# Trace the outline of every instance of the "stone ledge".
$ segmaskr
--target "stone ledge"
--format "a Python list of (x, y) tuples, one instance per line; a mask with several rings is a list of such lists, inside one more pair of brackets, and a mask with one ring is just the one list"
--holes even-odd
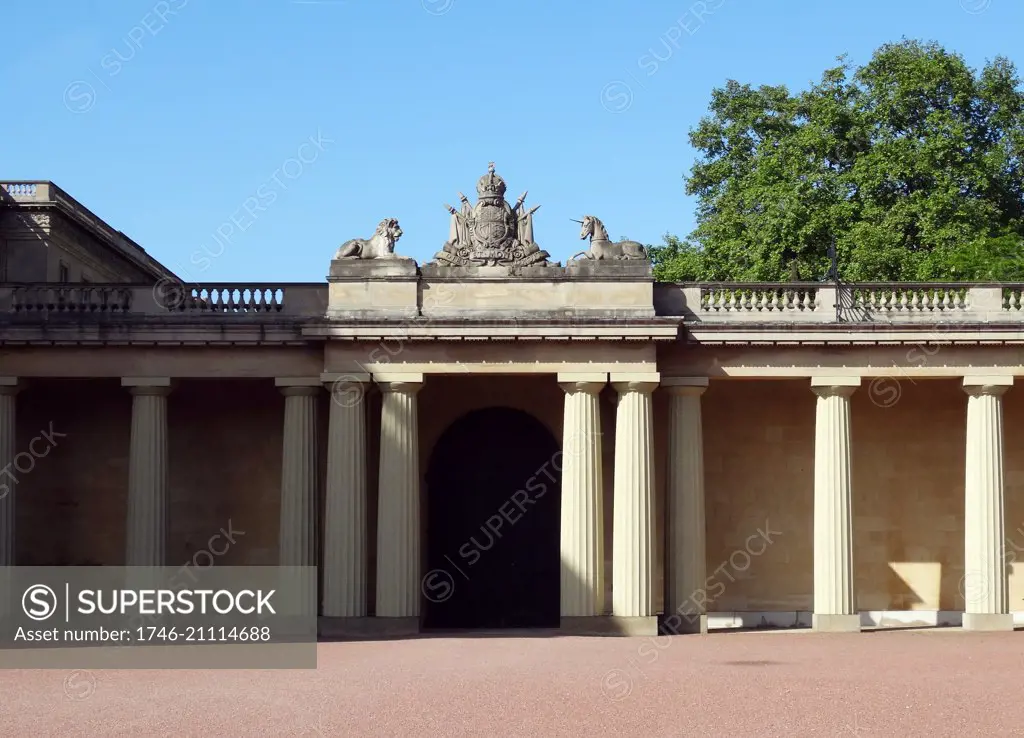
[(416, 261), (406, 256), (380, 259), (341, 259), (331, 260), (328, 281), (366, 280), (415, 281), (418, 277)]
[(565, 270), (568, 276), (573, 277), (619, 279), (627, 278), (637, 280), (647, 279), (653, 281), (653, 266), (648, 260), (600, 260), (580, 259), (568, 261)]
[(861, 619), (859, 614), (822, 614), (814, 613), (812, 616), (812, 627), (815, 631), (822, 632), (859, 632), (861, 628)]
[(651, 262), (639, 260), (575, 260), (564, 266), (554, 263), (547, 266), (528, 266), (511, 271), (507, 266), (478, 266), (452, 267), (431, 263), (425, 264), (419, 269), (423, 279), (434, 281), (513, 281), (517, 282), (530, 281), (629, 281), (654, 282)]
[(389, 638), (400, 638), (420, 635), (419, 617), (390, 618), (378, 617), (338, 617), (320, 616), (318, 620), (318, 636), (320, 640), (351, 640)]
[(424, 306), (421, 312), (425, 319), (450, 320), (460, 319), (483, 321), (493, 320), (498, 321), (512, 321), (518, 319), (540, 320), (559, 323), (593, 320), (609, 321), (644, 320), (655, 318), (652, 310), (643, 307), (634, 309), (624, 308), (613, 309), (591, 308), (569, 308), (545, 310), (528, 310), (524, 308), (506, 309), (481, 309), (465, 308), (441, 309)]
[(385, 321), (406, 320), (420, 317), (420, 312), (418, 308), (414, 307), (357, 308), (342, 307), (329, 308), (325, 316), (326, 320), (337, 321)]
[(593, 616), (591, 617), (561, 617), (560, 622), (560, 632), (564, 635), (605, 636), (658, 636), (658, 616), (643, 617)]
[(962, 626), (963, 630), (976, 631), (1010, 631), (1014, 630), (1014, 616), (1011, 614), (979, 613), (963, 613)]
[(501, 266), (475, 266), (453, 267), (432, 262), (423, 265), (419, 270), (424, 279), (447, 281), (472, 281), (476, 280), (505, 281), (540, 280), (565, 279), (565, 269), (556, 263), (543, 266), (537, 265), (518, 268), (512, 274), (509, 267)]
[(702, 614), (695, 617), (691, 615), (681, 614), (663, 614), (658, 617), (659, 635), (704, 634), (708, 633), (708, 614)]

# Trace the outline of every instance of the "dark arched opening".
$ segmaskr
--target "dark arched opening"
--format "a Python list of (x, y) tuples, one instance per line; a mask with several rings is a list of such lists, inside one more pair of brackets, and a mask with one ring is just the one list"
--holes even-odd
[(503, 406), (472, 411), (454, 422), (443, 434), (432, 452), (427, 477), (427, 572), (423, 581), (424, 629), (495, 628), (539, 628), (559, 626), (560, 606), (560, 446), (545, 426), (528, 413)]

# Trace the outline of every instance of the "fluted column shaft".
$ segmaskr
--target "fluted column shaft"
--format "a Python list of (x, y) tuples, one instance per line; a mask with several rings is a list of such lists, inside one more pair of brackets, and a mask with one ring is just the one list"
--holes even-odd
[(812, 379), (812, 391), (817, 395), (816, 410), (814, 471), (814, 602), (813, 627), (825, 631), (855, 631), (860, 629), (859, 616), (856, 608), (853, 557), (853, 529), (851, 451), (850, 397), (860, 384), (860, 378), (837, 377)]
[(129, 461), (129, 476), (126, 533), (126, 566), (152, 567), (165, 565), (168, 518), (168, 447), (167, 398), (171, 390), (170, 379), (123, 379), (122, 384), (128, 388), (133, 397)]
[(8, 377), (0, 377), (0, 567), (15, 566), (15, 545), (16, 483), (14, 479), (17, 475), (14, 465), (16, 451), (16, 395), (20, 388), (16, 378)]
[(652, 392), (658, 385), (657, 381), (623, 381), (613, 383), (619, 394), (616, 417), (614, 492), (612, 612), (615, 617), (648, 617), (653, 615), (653, 536), (654, 530), (653, 507), (653, 465)]
[(586, 617), (602, 615), (604, 610), (603, 471), (599, 394), (606, 383), (606, 374), (602, 381), (559, 381), (565, 393), (563, 427), (560, 552), (561, 558), (561, 617)]
[(363, 617), (367, 615), (367, 490), (365, 397), (370, 375), (348, 375), (332, 383), (328, 436), (323, 555), (323, 580), (324, 586), (323, 615), (336, 617)]
[(969, 377), (964, 379), (964, 389), (968, 396), (965, 481), (965, 574), (962, 588), (965, 601), (964, 628), (971, 630), (1013, 630), (1013, 621), (1008, 602), (1007, 572), (1003, 551), (1005, 536), (1004, 501), (1002, 396), (1013, 382), (1013, 377)]
[(279, 379), (279, 389), (285, 397), (279, 525), (279, 566), (297, 567), (316, 566), (316, 512), (318, 484), (317, 401), (322, 390), (319, 384), (284, 384)]
[(664, 381), (669, 394), (668, 523), (669, 539), (667, 600), (665, 609), (668, 623), (679, 623), (685, 630), (703, 632), (707, 631), (706, 597), (695, 595), (706, 587), (706, 530), (701, 395), (707, 390), (708, 378), (679, 378)]
[(383, 393), (381, 428), (377, 550), (376, 616), (410, 618), (419, 616), (421, 589), (419, 432), (418, 427), (417, 394), (422, 386), (422, 375), (413, 380), (377, 381)]

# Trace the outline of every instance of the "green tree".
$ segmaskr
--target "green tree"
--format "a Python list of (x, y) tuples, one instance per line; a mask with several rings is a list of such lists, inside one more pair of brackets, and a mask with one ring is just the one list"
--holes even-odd
[(686, 181), (687, 193), (697, 197), (697, 228), (686, 241), (667, 234), (664, 245), (652, 248), (656, 276), (664, 280), (818, 280), (829, 270), (828, 245), (835, 241), (844, 280), (1007, 280), (1024, 279), (1024, 95), (1014, 64), (1000, 56), (975, 73), (960, 56), (931, 43), (906, 40), (878, 48), (868, 64), (856, 69), (843, 57), (806, 91), (794, 94), (783, 86), (752, 87), (733, 81), (713, 91), (710, 112), (688, 136), (700, 155)]

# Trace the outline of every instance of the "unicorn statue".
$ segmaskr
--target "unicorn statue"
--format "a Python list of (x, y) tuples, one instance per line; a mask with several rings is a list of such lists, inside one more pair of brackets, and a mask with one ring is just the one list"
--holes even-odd
[(625, 240), (613, 243), (609, 238), (606, 229), (601, 220), (591, 215), (586, 215), (582, 221), (573, 220), (581, 225), (580, 240), (590, 238), (590, 248), (574, 255), (572, 259), (579, 257), (590, 260), (645, 260), (649, 259), (647, 249), (638, 242)]

